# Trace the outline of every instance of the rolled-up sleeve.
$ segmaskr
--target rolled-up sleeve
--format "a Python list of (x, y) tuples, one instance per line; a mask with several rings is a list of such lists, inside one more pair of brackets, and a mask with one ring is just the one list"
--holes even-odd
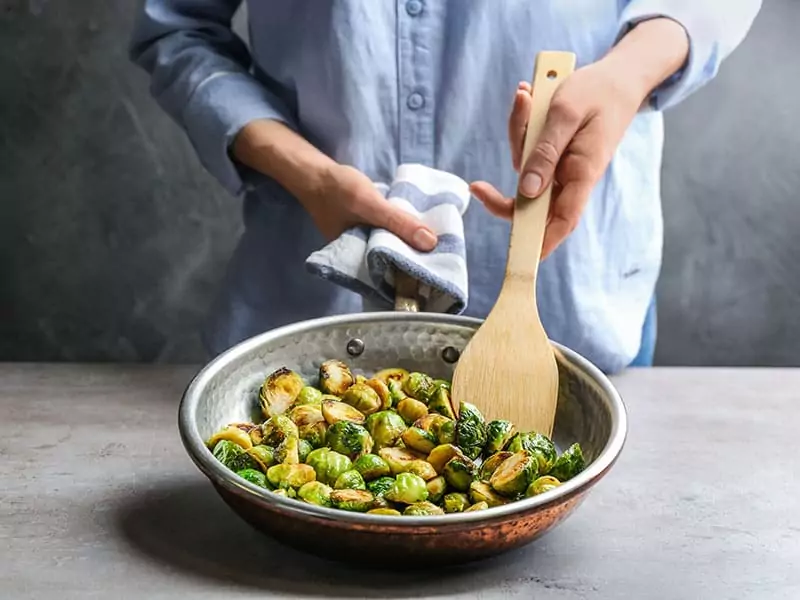
[(678, 103), (703, 86), (715, 77), (722, 63), (744, 39), (761, 7), (762, 0), (631, 0), (622, 12), (619, 38), (623, 36), (634, 26), (644, 20), (662, 17), (670, 18), (683, 26), (687, 33), (690, 43), (689, 58), (684, 67), (651, 93), (650, 108), (657, 110), (664, 110)]
[(242, 0), (145, 0), (140, 10), (129, 47), (130, 59), (151, 75), (151, 93), (158, 103), (186, 132), (204, 167), (231, 193), (237, 195), (243, 191), (248, 170), (237, 163), (230, 155), (230, 146), (237, 133), (248, 123), (257, 119), (275, 119), (294, 128), (294, 119), (285, 103), (253, 77), (250, 70), (251, 58), (246, 43), (233, 32), (232, 19)]

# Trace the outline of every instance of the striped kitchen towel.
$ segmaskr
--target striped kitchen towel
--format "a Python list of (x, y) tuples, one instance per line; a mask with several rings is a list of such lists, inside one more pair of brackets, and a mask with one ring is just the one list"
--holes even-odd
[(420, 282), (420, 294), (424, 299), (424, 311), (430, 312), (461, 314), (468, 304), (468, 280), (464, 234), (463, 215), (469, 205), (470, 195), (468, 184), (455, 175), (418, 164), (403, 164), (398, 167), (394, 179), (389, 185), (376, 182), (376, 187), (385, 195), (388, 201), (415, 215), (438, 236), (438, 244), (430, 253), (418, 252), (386, 229), (363, 226), (353, 228), (307, 258), (306, 267), (310, 272), (359, 294), (376, 304), (390, 310), (395, 305), (394, 270), (399, 269)]

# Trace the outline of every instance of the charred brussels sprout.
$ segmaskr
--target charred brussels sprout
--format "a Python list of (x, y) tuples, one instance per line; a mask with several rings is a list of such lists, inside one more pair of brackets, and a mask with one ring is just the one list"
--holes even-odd
[(412, 424), (412, 426), (423, 430), (436, 436), (442, 425), (448, 421), (448, 419), (442, 415), (430, 413), (418, 419)]
[(456, 446), (449, 444), (436, 446), (427, 457), (427, 461), (433, 466), (437, 473), (442, 474), (446, 463), (455, 457), (458, 457), (463, 460), (466, 458), (462, 451)]
[(485, 460), (481, 465), (479, 472), (478, 479), (481, 481), (488, 483), (493, 473), (502, 462), (514, 455), (510, 452), (499, 452), (494, 454)]
[(422, 402), (412, 398), (408, 397), (403, 399), (398, 403), (396, 408), (397, 412), (403, 419), (409, 425), (428, 414), (427, 406)]
[(347, 365), (339, 360), (327, 360), (320, 365), (319, 374), (319, 388), (325, 393), (338, 396), (342, 396), (349, 387), (355, 382), (355, 378)]
[(314, 406), (320, 407), (323, 397), (322, 392), (312, 386), (305, 386), (300, 391), (294, 403), (295, 407), (303, 405)]
[(355, 408), (364, 415), (369, 415), (377, 411), (381, 408), (382, 402), (376, 391), (371, 387), (365, 383), (356, 383), (349, 388), (342, 396), (342, 401)]
[(486, 456), (490, 456), (504, 449), (516, 433), (515, 427), (510, 421), (504, 420), (493, 420), (487, 424), (486, 431), (487, 442), (484, 448), (484, 452)]
[(343, 421), (347, 421), (358, 424), (362, 424), (366, 421), (363, 414), (355, 408), (346, 403), (338, 401), (326, 400), (322, 404), (322, 413), (326, 422), (330, 425)]
[(389, 411), (380, 411), (369, 416), (366, 421), (365, 425), (373, 440), (375, 449), (379, 450), (386, 447), (394, 446), (399, 439), (406, 428), (405, 422), (397, 413)]
[(402, 514), (406, 516), (424, 516), (441, 515), (445, 514), (442, 509), (431, 502), (425, 501), (412, 504), (406, 507)]
[(500, 464), (491, 476), (489, 483), (494, 490), (503, 495), (511, 497), (524, 493), (538, 474), (538, 460), (533, 456), (524, 450), (515, 453)]
[(330, 426), (327, 431), (326, 440), (327, 446), (334, 451), (347, 456), (352, 460), (364, 454), (371, 452), (373, 445), (373, 441), (367, 429), (362, 426), (352, 422), (346, 421), (339, 421)]
[(317, 481), (311, 481), (301, 486), (297, 492), (297, 496), (307, 503), (320, 506), (331, 507), (330, 495), (332, 490), (329, 486)]
[(473, 503), (486, 502), (490, 508), (506, 504), (510, 501), (493, 490), (490, 485), (482, 482), (473, 481), (470, 487), (469, 494), (470, 498)]
[(373, 378), (366, 381), (365, 384), (375, 391), (380, 400), (380, 405), (379, 410), (388, 410), (392, 405), (392, 400), (389, 388), (385, 382), (377, 378)]
[(446, 422), (441, 424), (437, 432), (437, 439), (440, 445), (443, 444), (454, 444), (456, 440), (456, 421), (449, 420)]
[(246, 450), (253, 446), (253, 442), (249, 433), (233, 425), (230, 425), (212, 435), (207, 442), (207, 446), (212, 449), (216, 447), (219, 441), (224, 440), (231, 442)]
[(328, 485), (333, 485), (338, 477), (344, 472), (352, 469), (352, 462), (347, 456), (331, 450), (327, 447), (323, 447), (312, 451), (306, 459), (306, 464), (313, 468), (316, 474), (316, 479)]
[(447, 480), (442, 476), (438, 476), (431, 479), (426, 482), (426, 487), (428, 491), (428, 500), (437, 504), (442, 498), (447, 488)]
[(395, 480), (393, 477), (384, 476), (367, 483), (367, 489), (377, 498), (381, 498), (394, 486)]
[(549, 475), (545, 475), (534, 480), (527, 489), (526, 496), (529, 497), (544, 493), (557, 487), (562, 483), (556, 478)]
[(456, 443), (470, 459), (474, 459), (480, 456), (486, 443), (486, 426), (483, 416), (477, 408), (472, 403), (462, 402), (460, 408), (459, 416), (456, 427)]
[(364, 480), (360, 473), (356, 470), (352, 469), (342, 473), (336, 480), (334, 484), (334, 489), (348, 489), (367, 490), (366, 485)]
[(437, 440), (434, 434), (419, 428), (412, 426), (405, 431), (401, 437), (405, 447), (409, 448), (418, 452), (426, 454), (430, 453), (437, 444)]
[(247, 449), (247, 454), (258, 464), (261, 471), (264, 472), (271, 466), (275, 465), (275, 451), (272, 447), (263, 445), (257, 445), (248, 450)]
[(267, 472), (267, 479), (273, 486), (281, 488), (298, 488), (307, 483), (315, 480), (315, 472), (313, 468), (305, 464), (279, 464), (269, 468)]
[(300, 463), (299, 450), (299, 438), (294, 436), (283, 439), (285, 440), (275, 449), (274, 456), (277, 463), (296, 464)]
[(393, 502), (405, 504), (411, 504), (426, 501), (428, 497), (428, 492), (425, 481), (420, 477), (412, 473), (400, 473), (396, 478), (392, 487), (384, 494), (385, 498)]
[(585, 469), (585, 461), (580, 444), (574, 443), (558, 457), (549, 473), (551, 475), (556, 478), (561, 482), (565, 482), (577, 475)]
[(431, 395), (436, 387), (431, 377), (423, 373), (415, 372), (411, 372), (402, 384), (402, 391), (409, 396), (425, 404), (429, 403)]
[(393, 447), (389, 448), (382, 448), (378, 453), (380, 457), (389, 465), (392, 475), (396, 475), (404, 472), (408, 472), (410, 464), (415, 461), (420, 460), (420, 456), (404, 448)]
[(319, 448), (324, 446), (327, 432), (327, 423), (323, 421), (323, 422), (307, 425), (305, 425), (299, 428), (299, 436), (302, 440), (306, 441), (314, 448)]
[(446, 417), (455, 421), (456, 417), (452, 404), (449, 389), (442, 386), (437, 386), (431, 396), (428, 407), (430, 411)]
[(546, 473), (551, 470), (556, 460), (557, 453), (555, 446), (551, 440), (542, 434), (534, 432), (527, 433), (519, 433), (514, 436), (508, 446), (507, 450), (514, 453), (524, 450), (537, 459), (538, 463), (538, 471), (542, 473)]
[(483, 500), (472, 505), (468, 508), (463, 511), (466, 512), (471, 512), (488, 509), (489, 508), (489, 504)]
[(459, 457), (454, 457), (446, 463), (443, 470), (443, 474), (448, 484), (457, 491), (464, 492), (468, 490), (474, 478), (474, 466), (472, 462)]
[(305, 387), (305, 383), (299, 375), (286, 367), (282, 367), (269, 375), (260, 388), (259, 397), (262, 412), (265, 418), (269, 418), (284, 414), (299, 395), (300, 391)]
[(386, 383), (390, 393), (391, 406), (396, 408), (400, 402), (408, 397), (402, 390), (402, 383), (396, 380), (390, 380)]
[(391, 516), (402, 516), (402, 513), (394, 509), (388, 508), (376, 508), (368, 511), (367, 510), (367, 514), (373, 514)]
[(423, 479), (427, 481), (436, 477), (437, 474), (434, 468), (425, 460), (418, 459), (406, 463), (404, 467), (405, 471), (419, 476)]
[(302, 405), (293, 407), (287, 415), (290, 420), (296, 424), (298, 428), (322, 422), (325, 422), (320, 403), (319, 405)]
[(384, 459), (377, 455), (373, 454), (366, 454), (359, 457), (353, 464), (353, 468), (360, 473), (365, 481), (370, 481), (382, 477), (390, 475), (391, 471), (389, 466)]
[(372, 494), (366, 490), (344, 489), (331, 491), (330, 498), (333, 505), (338, 509), (356, 512), (365, 512), (370, 509), (374, 498)]
[(286, 416), (282, 415), (278, 415), (267, 420), (262, 427), (264, 435), (264, 444), (276, 447), (282, 443), (286, 438), (293, 437), (299, 437), (299, 433), (297, 425)]
[(468, 508), (470, 504), (469, 497), (463, 493), (447, 493), (443, 499), (443, 505), (445, 513), (455, 513), (462, 512)]
[(408, 377), (409, 373), (405, 369), (397, 368), (388, 368), (377, 372), (374, 376), (374, 378), (382, 381), (388, 385), (392, 381), (397, 382), (401, 384)]
[(298, 442), (298, 457), (300, 462), (305, 462), (308, 455), (314, 448), (311, 443), (301, 438)]
[(260, 487), (265, 488), (269, 488), (265, 475), (260, 471), (253, 469), (244, 469), (237, 472), (237, 475), (250, 482)]

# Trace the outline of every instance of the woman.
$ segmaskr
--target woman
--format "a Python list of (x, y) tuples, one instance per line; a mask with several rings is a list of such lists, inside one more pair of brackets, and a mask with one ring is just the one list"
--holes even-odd
[[(760, 0), (690, 2), (686, 0), (296, 0), (249, 2), (250, 51), (231, 29), (231, 19), (241, 0), (145, 0), (133, 38), (130, 56), (151, 75), (153, 97), (186, 131), (205, 167), (234, 195), (244, 195), (245, 228), (205, 335), (210, 350), (215, 354), (246, 337), (295, 320), (361, 310), (361, 298), (305, 273), (306, 256), (356, 223), (385, 227), (424, 252), (436, 245), (435, 235), (412, 217), (388, 206), (371, 181), (388, 181), (399, 163), (417, 162), (454, 173), (469, 181), (478, 200), (464, 215), (471, 300), (466, 314), (485, 317), (495, 301), (504, 272), (511, 208), (519, 180), (522, 194), (535, 197), (549, 182), (556, 181), (552, 217), (546, 233), (537, 293), (541, 317), (550, 337), (580, 352), (609, 374), (632, 364), (651, 364), (655, 336), (654, 291), (661, 263), (662, 229), (659, 183), (663, 137), (662, 110), (674, 105), (709, 81), (746, 34), (761, 5)], [(545, 131), (526, 165), (518, 164), (530, 96), (529, 81), (540, 50), (569, 50), (577, 53), (579, 69), (557, 90)]]

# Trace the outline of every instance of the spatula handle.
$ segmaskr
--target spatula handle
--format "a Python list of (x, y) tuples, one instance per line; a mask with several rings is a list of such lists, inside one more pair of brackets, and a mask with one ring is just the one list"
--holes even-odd
[[(552, 182), (537, 199), (527, 198), (518, 193), (515, 202), (515, 207), (506, 272), (506, 283), (521, 283), (534, 289), (540, 260), (545, 229), (551, 201)], [(532, 85), (532, 103), (522, 155), (522, 166), (526, 162), (537, 142), (544, 127), (552, 98), (558, 87), (575, 70), (576, 56), (570, 52), (560, 52), (548, 51), (537, 54)]]

